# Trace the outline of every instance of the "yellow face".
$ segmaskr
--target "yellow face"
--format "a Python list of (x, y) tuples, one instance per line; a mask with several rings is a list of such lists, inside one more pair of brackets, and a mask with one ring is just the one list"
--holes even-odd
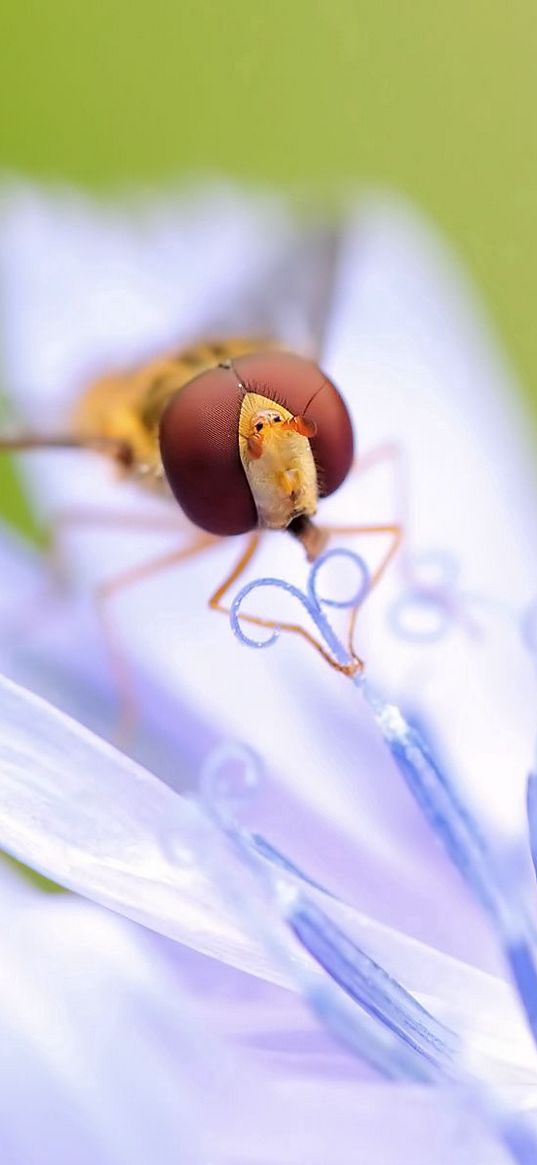
[(315, 433), (315, 426), (302, 417), (295, 417), (281, 405), (257, 393), (247, 392), (244, 397), (239, 418), (239, 447), (241, 459), (257, 508), (261, 525), (274, 529), (285, 529), (294, 518), (303, 515), (311, 516), (316, 513), (318, 497), (317, 474), (309, 439)]

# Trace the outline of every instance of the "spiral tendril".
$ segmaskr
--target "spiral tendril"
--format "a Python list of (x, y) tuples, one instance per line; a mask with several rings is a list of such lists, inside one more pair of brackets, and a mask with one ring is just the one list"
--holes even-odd
[[(347, 665), (352, 664), (352, 658), (337, 636), (323, 610), (323, 606), (341, 609), (349, 609), (359, 605), (368, 593), (370, 579), (367, 565), (361, 556), (345, 548), (336, 548), (325, 552), (312, 564), (305, 591), (282, 579), (267, 577), (251, 581), (238, 592), (231, 606), (230, 621), (234, 633), (243, 644), (256, 648), (264, 648), (272, 646), (280, 636), (277, 626), (268, 637), (260, 640), (245, 631), (240, 619), (241, 606), (250, 593), (266, 587), (282, 590), (296, 599), (312, 620), (329, 650), (340, 664)], [(359, 581), (355, 591), (350, 597), (343, 599), (334, 599), (326, 598), (318, 594), (317, 587), (318, 576), (324, 565), (331, 559), (342, 559), (349, 560), (356, 566), (359, 573)]]
[[(391, 629), (398, 637), (408, 641), (426, 644), (439, 640), (446, 634), (461, 611), (461, 599), (457, 592), (458, 563), (452, 555), (444, 551), (425, 551), (414, 557), (409, 584), (391, 605), (388, 616)], [(413, 625), (413, 617), (421, 614), (425, 617), (425, 623)]]
[(242, 743), (228, 741), (215, 746), (206, 758), (202, 767), (200, 778), (200, 796), (211, 816), (224, 828), (234, 824), (241, 811), (258, 789), (263, 777), (263, 765), (261, 759), (255, 751)]

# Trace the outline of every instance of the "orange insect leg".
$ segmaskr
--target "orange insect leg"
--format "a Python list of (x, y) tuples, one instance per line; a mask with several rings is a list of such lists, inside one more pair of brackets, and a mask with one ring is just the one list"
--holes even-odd
[[(361, 524), (354, 526), (321, 526), (322, 531), (329, 537), (336, 535), (350, 536), (368, 534), (388, 535), (391, 539), (387, 550), (370, 578), (368, 590), (361, 603), (353, 608), (350, 615), (347, 637), (347, 644), (349, 652), (354, 659), (359, 659), (354, 648), (354, 640), (357, 617), (368, 596), (381, 580), (401, 545), (404, 537), (404, 524), (403, 519), (389, 523), (375, 524)], [(393, 467), (394, 489), (394, 500), (403, 516), (406, 512), (406, 484), (403, 473), (403, 449), (395, 443), (388, 443), (368, 453), (361, 460), (354, 463), (352, 472), (357, 475), (366, 472), (387, 461)]]
[(200, 532), (188, 545), (160, 555), (156, 558), (126, 570), (99, 585), (95, 592), (95, 598), (120, 698), (120, 718), (118, 728), (119, 739), (123, 742), (129, 738), (138, 717), (138, 708), (132, 684), (132, 674), (118, 641), (109, 613), (109, 603), (124, 590), (162, 571), (194, 557), (215, 545), (221, 540), (213, 535)]

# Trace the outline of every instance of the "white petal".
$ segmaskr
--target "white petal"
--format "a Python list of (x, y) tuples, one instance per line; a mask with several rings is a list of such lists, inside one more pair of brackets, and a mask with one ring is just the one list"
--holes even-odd
[(142, 1165), (154, 1153), (163, 1164), (179, 1159), (194, 1163), (206, 1159), (202, 1091), (210, 1074), (199, 1063), (210, 1051), (210, 1040), (204, 1046), (202, 1031), (194, 1032), (188, 1002), (156, 951), (151, 952), (141, 932), (103, 911), (71, 897), (47, 896), (24, 885), (19, 877), (2, 871), (0, 910), (3, 937), (0, 973), (0, 1062), (2, 1077), (0, 1108), (4, 1160), (23, 1165), (68, 1165), (121, 1165), (125, 1160)]
[(141, 931), (78, 899), (43, 896), (3, 870), (0, 915), (4, 937), (0, 970), (0, 1062), (3, 1085), (0, 1095), (3, 1157), (14, 1165), (122, 1165), (126, 1160), (135, 1165), (157, 1158), (160, 1165), (214, 1161), (219, 1165), (304, 1165), (345, 1164), (350, 1158), (364, 1165), (420, 1165), (433, 1159), (440, 1165), (479, 1159), (481, 1165), (502, 1165), (505, 1156), (462, 1101), (432, 1090), (360, 1083), (340, 1070), (326, 1075), (326, 1057), (316, 1073), (298, 1055), (280, 1059), (277, 1072), (263, 1071), (263, 1059), (243, 1049), (241, 1056), (230, 1054), (200, 1021), (198, 997), (185, 991), (184, 976), (165, 964), (162, 955)]
[[(54, 879), (162, 933), (253, 974), (298, 988), (305, 964), (301, 958), (290, 964), (284, 948), (283, 964), (277, 953), (282, 941), (244, 871), (238, 871), (225, 843), (194, 803), (180, 797), (155, 778), (37, 698), (2, 679), (0, 711), (0, 847)], [(341, 924), (366, 950), (465, 1038), (471, 1055), (481, 1053), (492, 1062), (486, 1073), (496, 1080), (510, 1079), (509, 1065), (535, 1073), (534, 1057), (513, 996), (504, 984), (390, 930), (342, 906), (327, 904)], [(236, 923), (235, 886), (240, 885), (241, 919)], [(492, 1013), (495, 1017), (494, 1032), (490, 1031)]]
[(218, 884), (210, 876), (225, 848), (219, 835), (193, 802), (177, 796), (167, 786), (59, 712), (5, 679), (1, 679), (0, 761), (1, 781), (0, 847), (60, 883), (199, 949), (263, 973), (270, 965), (219, 902)]
[[(430, 1165), (434, 1160), (434, 1165), (508, 1165), (509, 1156), (464, 1105), (436, 1090), (372, 1084), (359, 1086), (332, 1081), (323, 1084), (322, 1095), (310, 1083), (303, 1086), (281, 1085), (286, 1108), (279, 1114), (279, 1136), (277, 1159), (281, 1165), (301, 1165), (305, 1160), (311, 1165), (326, 1165), (327, 1161), (342, 1165), (350, 1160), (357, 1165)], [(272, 1165), (274, 1146), (272, 1138), (266, 1141), (243, 1127), (240, 1134), (247, 1137), (247, 1152), (241, 1153), (240, 1137), (222, 1141), (225, 1165)], [(277, 1115), (270, 1109), (270, 1100), (264, 1114), (273, 1127)], [(245, 1121), (249, 1122), (250, 1113), (245, 1112)]]

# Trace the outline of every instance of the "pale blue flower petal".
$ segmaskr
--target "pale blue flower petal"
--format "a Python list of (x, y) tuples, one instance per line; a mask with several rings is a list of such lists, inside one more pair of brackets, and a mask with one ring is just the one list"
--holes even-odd
[[(534, 709), (534, 674), (517, 637), (516, 612), (530, 598), (536, 573), (530, 530), (534, 506), (526, 503), (532, 477), (506, 395), (511, 383), (488, 338), (460, 312), (460, 278), (410, 210), (388, 203), (370, 211), (347, 236), (339, 292), (325, 360), (351, 403), (361, 444), (367, 448), (389, 437), (402, 441), (411, 459), (409, 549), (448, 546), (460, 561), (463, 593), (486, 593), (494, 602), (479, 612), (484, 634), (478, 642), (457, 622), (444, 640), (427, 647), (403, 642), (393, 634), (388, 613), (404, 582), (396, 573), (360, 619), (360, 647), (379, 686), (425, 710), (465, 788), (476, 798), (480, 774), (487, 771), (478, 810), (514, 834), (518, 828)], [(314, 852), (317, 876), (364, 910), (493, 968), (493, 947), (482, 921), (442, 862), (400, 785), (366, 714), (356, 714), (352, 692), (297, 643), (283, 637), (269, 662), (251, 657), (232, 641), (225, 620), (207, 614), (203, 599), (224, 575), (237, 551), (232, 541), (179, 571), (163, 575), (123, 595), (114, 608), (118, 634), (145, 691), (147, 680), (179, 705), (194, 765), (196, 744), (215, 732), (251, 741), (272, 760), (270, 789), (259, 803), (259, 813), (276, 827), (270, 837), (292, 858), (311, 867)], [(125, 213), (119, 232), (116, 212), (94, 212), (91, 205), (28, 194), (7, 204), (3, 272), (8, 316), (7, 370), (29, 413), (57, 387), (57, 401), (96, 364), (137, 354), (139, 345), (163, 342), (147, 292), (168, 329), (192, 327), (192, 314), (178, 319), (189, 292), (190, 270), (174, 261), (190, 233), (199, 247), (201, 218), (183, 201), (161, 219), (158, 204), (142, 216)], [(75, 502), (139, 510), (140, 496), (109, 482), (96, 458), (47, 455), (27, 462), (44, 512)], [(227, 192), (221, 205), (235, 225), (230, 234), (240, 278), (221, 276), (220, 256), (209, 248), (200, 251), (196, 278), (227, 295), (232, 307), (241, 279), (253, 279), (257, 253), (250, 247), (264, 215), (276, 215), (278, 254), (297, 236), (297, 226), (280, 207), (254, 202), (243, 232), (236, 226), (246, 208)], [(73, 563), (86, 586), (101, 574), (174, 545), (174, 540), (86, 533), (72, 540)], [(324, 508), (336, 521), (385, 520), (393, 508), (389, 474), (351, 482)], [(305, 567), (295, 546), (269, 536), (256, 570), (303, 583)], [(53, 255), (45, 286), (24, 257)], [(125, 271), (129, 273), (132, 330), (125, 334)], [(460, 497), (471, 496), (475, 518), (459, 523)], [(448, 917), (439, 914), (434, 902), (447, 894), (454, 905)], [(488, 467), (493, 463), (502, 475), (501, 506)], [(65, 303), (88, 306), (73, 314), (65, 341)], [(352, 875), (356, 846), (364, 874), (358, 886)], [(234, 674), (233, 693), (213, 677)], [(292, 825), (298, 813), (304, 825), (298, 839)], [(486, 545), (475, 531), (488, 522)], [(497, 614), (498, 601), (510, 608), (507, 616)], [(202, 326), (201, 296), (193, 299)], [(111, 253), (105, 269), (99, 256)]]
[[(47, 875), (159, 931), (229, 963), (276, 982), (290, 982), (289, 971), (251, 926), (256, 898), (250, 882), (240, 881), (245, 911), (238, 921), (234, 902), (225, 894), (226, 878), (237, 878), (231, 853), (217, 830), (193, 803), (177, 796), (166, 786), (39, 699), (3, 680), (1, 684), (0, 755), (0, 846)], [(455, 1029), (464, 1036), (466, 1028), (492, 1058), (534, 1068), (533, 1049), (527, 1051), (527, 1038), (507, 989), (501, 983), (389, 930), (333, 901), (333, 917), (382, 965), (429, 1007), (430, 999), (421, 995), (435, 993), (432, 1010), (443, 1021), (445, 1008)], [(487, 1030), (491, 1010), (495, 1015), (495, 1033), (490, 1037)], [(269, 931), (270, 941), (283, 942), (276, 929)]]
[[(146, 830), (151, 827), (151, 819), (147, 812), (140, 814), (141, 800), (141, 792), (140, 787), (142, 774), (136, 772), (134, 766), (130, 766), (129, 776), (132, 782), (130, 789), (126, 791), (126, 795), (131, 795), (142, 824), (142, 828)], [(68, 722), (56, 713), (51, 713), (52, 718), (61, 723), (64, 730), (64, 750), (67, 754), (71, 762), (76, 768), (81, 758), (76, 756), (76, 751), (73, 747), (73, 730), (69, 731)], [(109, 781), (113, 772), (113, 758), (110, 750), (105, 747), (97, 745), (97, 756), (100, 752), (100, 769), (102, 778)], [(112, 886), (117, 875), (118, 866), (121, 870), (121, 855), (123, 851), (121, 840), (121, 830), (117, 830), (117, 822), (116, 828), (112, 830), (113, 844), (119, 844), (119, 854), (114, 857), (111, 862), (110, 879)], [(46, 716), (46, 708), (37, 701), (33, 700), (33, 718), (34, 730), (37, 729), (36, 735), (37, 739), (33, 743), (39, 750), (39, 745), (43, 743), (43, 738), (39, 733), (39, 721), (42, 716)], [(57, 822), (54, 815), (54, 805), (51, 801), (51, 789), (45, 785), (43, 791), (45, 798), (48, 802), (46, 823), (49, 829)], [(16, 726), (16, 718), (14, 714), (14, 703), (6, 700), (7, 686), (3, 693), (4, 697), (4, 707), (9, 715), (12, 728)], [(34, 804), (33, 821), (30, 831), (33, 840), (39, 835), (36, 827), (39, 822), (39, 800)], [(124, 820), (125, 814), (121, 811), (121, 817), (124, 825), (130, 829), (131, 851), (131, 861), (136, 850), (136, 839), (132, 831), (130, 819)], [(106, 839), (101, 832), (94, 841), (94, 847), (96, 842), (96, 848), (102, 864), (104, 858), (103, 850), (106, 843)], [(116, 791), (116, 797), (109, 798), (105, 807), (116, 813), (122, 808)], [(80, 872), (81, 860), (83, 864), (83, 855), (77, 856), (74, 867), (70, 865), (70, 875), (71, 881), (81, 880), (81, 875), (78, 871), (78, 879), (73, 876), (73, 868), (76, 873), (78, 862), (78, 870)], [(75, 781), (79, 788), (79, 793), (86, 791), (86, 798), (88, 791), (88, 783), (78, 771)], [(61, 756), (52, 754), (56, 763), (56, 783), (58, 785), (61, 775), (65, 781), (65, 774), (60, 773)], [(173, 847), (174, 856), (180, 857), (182, 852), (181, 847), (181, 837), (179, 833)], [(48, 863), (39, 852), (33, 856), (37, 856), (37, 865), (49, 869)], [(41, 754), (41, 778), (46, 777), (46, 757)], [(147, 864), (151, 865), (149, 848), (146, 843), (144, 850), (144, 857)], [(217, 858), (213, 854), (209, 863), (209, 869), (216, 869)], [(86, 861), (85, 877), (82, 881), (82, 887), (87, 893), (87, 880), (88, 874)], [(88, 736), (79, 729), (76, 734), (83, 739)], [(13, 812), (13, 807), (9, 797), (6, 797), (6, 802)], [(91, 848), (91, 839), (86, 836), (86, 846)], [(86, 807), (86, 816), (91, 810), (91, 803)], [(207, 836), (202, 834), (202, 839), (205, 843), (209, 840)], [(133, 876), (136, 877), (136, 863), (134, 863)], [(118, 775), (114, 774), (115, 779), (114, 783), (118, 785)], [(20, 845), (15, 847), (17, 852), (21, 853)], [(152, 869), (154, 876), (158, 876), (158, 871)], [(90, 873), (89, 881), (92, 886), (92, 877)], [(182, 906), (183, 914), (185, 904), (183, 900)], [(6, 758), (4, 753), (4, 771)], [(69, 859), (71, 846), (67, 855)], [(218, 942), (214, 949), (218, 949)], [(108, 765), (104, 764), (108, 759)], [(20, 740), (17, 745), (20, 747)], [(60, 851), (60, 861), (62, 856)]]
[(0, 779), (1, 786), (0, 847), (55, 880), (202, 950), (263, 973), (268, 968), (265, 960), (218, 903), (218, 887), (203, 870), (202, 855), (209, 847), (216, 863), (223, 844), (218, 833), (192, 802), (177, 796), (167, 786), (34, 695), (1, 678), (0, 685)]
[(16, 1165), (50, 1165), (77, 1161), (77, 1165), (120, 1165), (126, 1160), (141, 1165), (154, 1154), (163, 1165), (179, 1160), (196, 1165), (206, 1160), (207, 1146), (203, 1127), (203, 1087), (210, 1083), (203, 1065), (209, 1042), (188, 1015), (192, 1008), (163, 961), (155, 956), (142, 932), (104, 912), (71, 897), (44, 896), (4, 869), (1, 874), (0, 910), (2, 937), (0, 976), (2, 1006), (0, 1010), (0, 1111), (2, 1159)]

